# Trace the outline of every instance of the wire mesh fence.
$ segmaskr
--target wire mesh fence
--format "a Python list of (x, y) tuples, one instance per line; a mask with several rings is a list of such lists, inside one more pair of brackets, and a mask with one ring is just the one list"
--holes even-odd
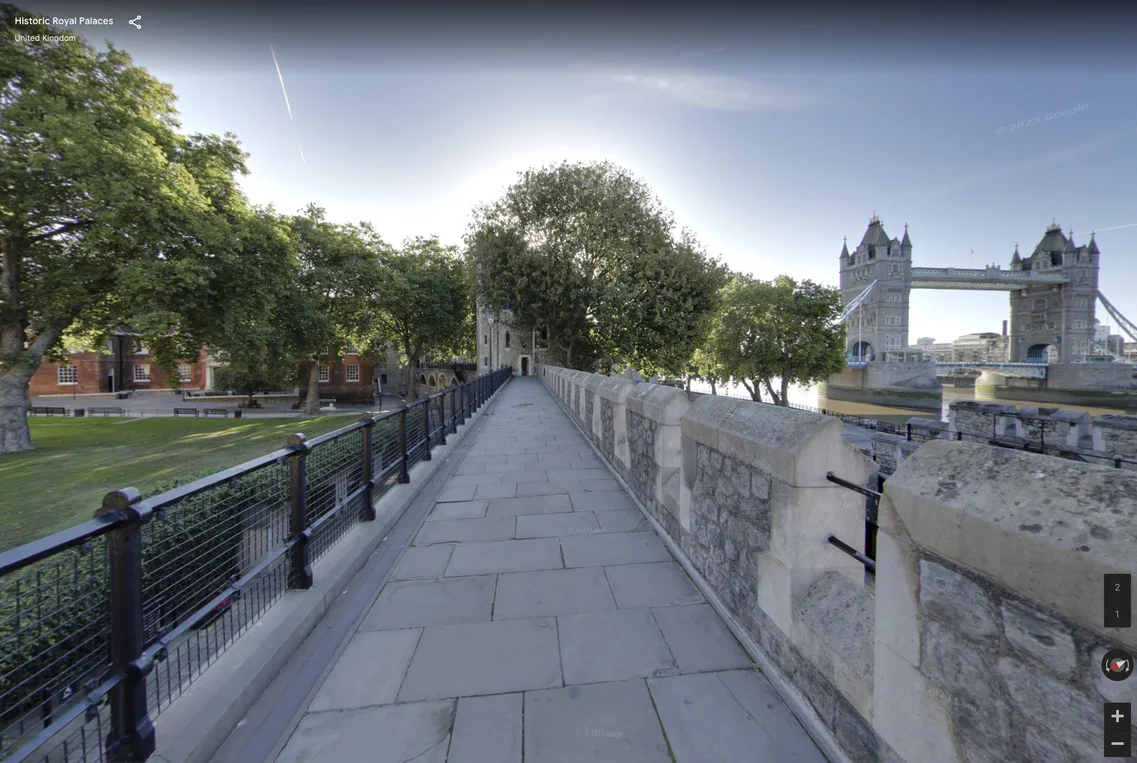
[[(155, 749), (151, 719), (165, 710), (289, 589), (311, 586), (311, 567), (357, 524), (374, 518), (374, 502), (397, 483), (409, 481), (409, 472), (451, 430), (512, 375), (510, 368), (378, 417), (369, 417), (307, 443), (302, 437), (275, 453), (164, 492), (145, 501), (131, 488), (109, 493), (96, 519), (0, 555), (0, 760), (63, 763), (147, 758)], [(471, 405), (455, 417), (452, 401), (459, 393)]]

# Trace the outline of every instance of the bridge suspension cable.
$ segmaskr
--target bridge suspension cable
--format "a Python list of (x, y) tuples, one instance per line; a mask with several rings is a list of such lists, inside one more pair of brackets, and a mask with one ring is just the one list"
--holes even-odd
[(838, 323), (844, 323), (848, 318), (852, 312), (862, 305), (868, 296), (878, 284), (878, 280), (874, 280), (866, 289), (849, 303), (843, 310), (838, 320)]
[(1097, 297), (1107, 312), (1119, 325), (1122, 331), (1130, 337), (1133, 341), (1137, 342), (1137, 325), (1128, 319), (1103, 295), (1101, 291), (1097, 291)]

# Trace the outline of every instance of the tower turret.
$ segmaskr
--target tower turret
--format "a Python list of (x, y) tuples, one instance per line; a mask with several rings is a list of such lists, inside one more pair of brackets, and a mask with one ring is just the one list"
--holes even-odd
[(908, 225), (907, 222), (904, 226), (904, 234), (901, 240), (901, 252), (906, 256), (910, 255), (912, 247), (912, 243), (908, 233)]

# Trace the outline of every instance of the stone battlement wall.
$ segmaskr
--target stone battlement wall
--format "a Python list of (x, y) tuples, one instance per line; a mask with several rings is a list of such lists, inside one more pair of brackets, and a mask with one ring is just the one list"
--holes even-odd
[(866, 547), (865, 498), (825, 479), (828, 472), (860, 485), (871, 485), (880, 466), (844, 440), (841, 421), (821, 414), (709, 395), (692, 401), (679, 389), (542, 365), (537, 373), (754, 644), (823, 739), (853, 760), (922, 763), (1018, 760), (1072, 761), (1100, 757), (1101, 702), (1121, 700), (1117, 683), (1106, 681), (1098, 666), (1105, 649), (1117, 643), (1137, 647), (1137, 636), (1103, 629), (1102, 573), (1137, 571), (1137, 473), (974, 443), (939, 440), (914, 445), (889, 477), (880, 503), (875, 575), (827, 541), (833, 535), (863, 554)]

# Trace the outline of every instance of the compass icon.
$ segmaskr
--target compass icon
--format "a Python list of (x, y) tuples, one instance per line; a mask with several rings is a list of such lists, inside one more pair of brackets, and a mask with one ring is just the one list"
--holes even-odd
[(1134, 667), (1133, 656), (1121, 649), (1113, 649), (1106, 652), (1102, 660), (1102, 671), (1107, 678), (1114, 681), (1122, 681), (1126, 679), (1132, 674)]

